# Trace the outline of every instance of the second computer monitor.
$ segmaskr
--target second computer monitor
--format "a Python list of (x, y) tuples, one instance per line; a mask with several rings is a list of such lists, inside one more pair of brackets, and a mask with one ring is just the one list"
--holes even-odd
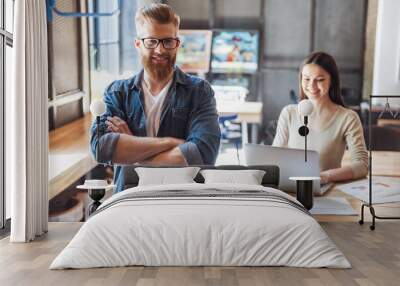
[(215, 73), (256, 73), (258, 66), (259, 40), (259, 32), (255, 30), (214, 30), (213, 35), (211, 57), (211, 70)]

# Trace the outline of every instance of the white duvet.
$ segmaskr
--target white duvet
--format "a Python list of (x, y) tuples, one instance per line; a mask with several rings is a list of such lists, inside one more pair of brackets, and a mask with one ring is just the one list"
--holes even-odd
[(308, 214), (289, 204), (260, 198), (230, 197), (194, 197), (154, 198), (122, 201), (115, 203), (123, 196), (136, 195), (140, 192), (177, 190), (200, 191), (206, 192), (208, 188), (220, 191), (260, 190), (272, 195), (279, 195), (297, 203), (295, 199), (276, 189), (251, 185), (225, 184), (189, 184), (137, 187), (126, 190), (111, 197), (100, 206), (99, 211), (86, 222), (72, 240), (50, 265), (50, 269), (108, 267), (135, 265), (158, 266), (279, 266), (349, 268), (350, 264), (316, 221)]

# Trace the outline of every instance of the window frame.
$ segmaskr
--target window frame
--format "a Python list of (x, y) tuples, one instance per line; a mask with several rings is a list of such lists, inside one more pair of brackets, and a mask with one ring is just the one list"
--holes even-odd
[[(7, 235), (10, 230), (10, 219), (6, 219), (6, 207), (5, 168), (5, 130), (6, 126), (5, 107), (5, 96), (6, 88), (5, 84), (6, 60), (6, 46), (13, 48), (13, 34), (7, 31), (6, 30), (6, 19), (5, 10), (6, 0), (1, 0), (0, 5), (1, 20), (0, 23), (0, 61), (2, 64), (0, 68), (0, 116), (1, 120), (0, 125), (0, 236)], [(11, 4), (15, 5), (15, 0), (7, 0), (14, 2)], [(14, 6), (12, 10), (14, 14)]]

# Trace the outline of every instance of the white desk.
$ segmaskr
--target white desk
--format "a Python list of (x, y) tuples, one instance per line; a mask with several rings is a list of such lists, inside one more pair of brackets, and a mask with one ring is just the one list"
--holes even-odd
[(252, 137), (256, 139), (257, 133), (257, 124), (261, 124), (262, 120), (262, 109), (263, 105), (262, 102), (233, 101), (225, 100), (217, 100), (217, 110), (219, 115), (222, 116), (237, 114), (239, 119), (237, 119), (242, 125), (242, 143), (248, 143), (247, 123), (252, 123), (255, 128), (253, 128)]

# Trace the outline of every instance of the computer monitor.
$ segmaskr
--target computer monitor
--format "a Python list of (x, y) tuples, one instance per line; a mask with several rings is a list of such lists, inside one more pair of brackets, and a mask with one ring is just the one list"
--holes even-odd
[(254, 30), (216, 30), (213, 34), (211, 57), (211, 69), (213, 73), (255, 73), (258, 68), (259, 38), (259, 32)]
[(181, 44), (178, 50), (177, 59), (177, 65), (184, 71), (190, 73), (198, 73), (200, 74), (209, 72), (209, 66), (211, 46), (211, 42), (212, 32), (209, 30), (180, 30), (179, 35), (180, 41), (181, 39)]

